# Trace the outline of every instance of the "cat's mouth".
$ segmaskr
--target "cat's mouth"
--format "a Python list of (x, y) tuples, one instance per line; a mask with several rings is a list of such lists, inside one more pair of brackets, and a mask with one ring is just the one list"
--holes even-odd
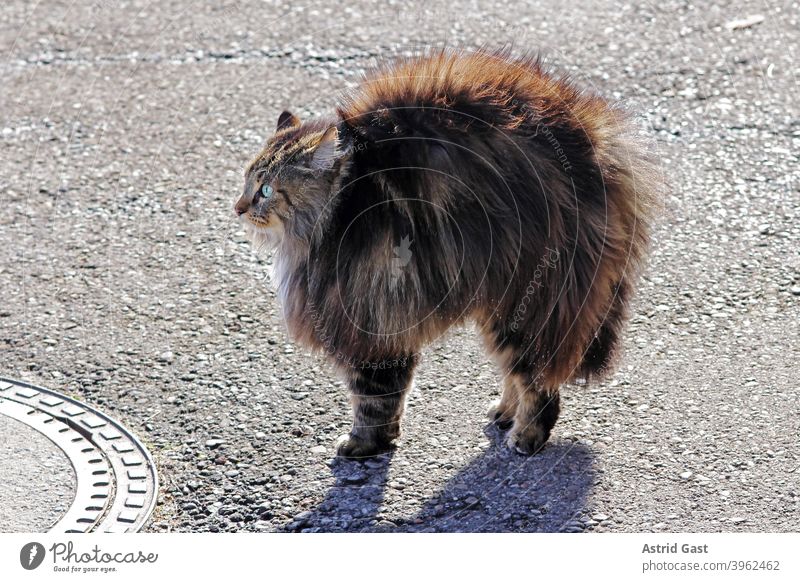
[(279, 244), (283, 237), (283, 227), (282, 222), (272, 215), (266, 220), (245, 214), (241, 217), (248, 237), (257, 250), (270, 250)]
[(272, 221), (266, 221), (262, 219), (248, 215), (245, 215), (244, 218), (245, 222), (250, 225), (257, 228), (269, 228), (274, 225), (269, 223)]

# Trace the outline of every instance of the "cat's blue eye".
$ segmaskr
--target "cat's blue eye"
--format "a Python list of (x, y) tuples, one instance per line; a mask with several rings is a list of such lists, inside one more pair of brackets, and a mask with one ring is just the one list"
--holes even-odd
[(272, 187), (268, 184), (264, 184), (261, 189), (261, 193), (264, 198), (268, 198), (272, 196), (273, 192), (274, 192)]

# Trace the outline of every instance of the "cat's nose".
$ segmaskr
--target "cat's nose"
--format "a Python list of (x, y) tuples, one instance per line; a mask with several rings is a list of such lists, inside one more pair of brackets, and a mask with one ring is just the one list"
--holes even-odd
[(234, 204), (234, 211), (238, 217), (247, 212), (250, 205), (241, 199)]

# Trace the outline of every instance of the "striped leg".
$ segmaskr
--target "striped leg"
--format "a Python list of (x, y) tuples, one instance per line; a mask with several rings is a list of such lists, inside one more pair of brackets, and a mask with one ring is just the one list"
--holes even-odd
[(513, 426), (506, 439), (508, 447), (524, 454), (531, 455), (539, 451), (547, 441), (559, 415), (560, 407), (560, 399), (558, 387), (549, 390), (540, 385), (536, 380), (527, 379), (521, 374), (518, 378), (519, 386), (519, 399), (515, 413)]
[(514, 330), (507, 329), (500, 324), (491, 325), (485, 324), (482, 331), (490, 355), (497, 362), (504, 377), (504, 389), (502, 397), (497, 404), (490, 409), (490, 416), (502, 430), (511, 429), (506, 438), (506, 444), (510, 448), (524, 454), (534, 454), (544, 446), (558, 417), (560, 409), (558, 389), (560, 384), (537, 372), (540, 367), (537, 354), (531, 354), (529, 349), (531, 340), (523, 334)]
[(404, 410), (406, 397), (411, 385), (417, 356), (383, 360), (386, 366), (379, 364), (375, 366), (366, 365), (348, 368), (347, 375), (354, 415), (352, 428), (349, 435), (338, 447), (338, 455), (351, 458), (374, 456), (392, 448), (392, 441), (400, 436), (400, 422)]
[(519, 397), (515, 375), (509, 374), (504, 377), (504, 387), (501, 398), (493, 403), (489, 411), (489, 417), (502, 431), (511, 428), (515, 414)]

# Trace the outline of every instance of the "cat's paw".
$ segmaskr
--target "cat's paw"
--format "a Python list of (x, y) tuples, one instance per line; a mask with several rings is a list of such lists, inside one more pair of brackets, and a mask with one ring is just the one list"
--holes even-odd
[(488, 417), (499, 429), (504, 431), (509, 429), (513, 424), (513, 417), (514, 411), (505, 408), (501, 400), (498, 399), (493, 402), (488, 411)]
[(540, 426), (536, 424), (531, 424), (520, 430), (515, 426), (508, 435), (506, 439), (506, 445), (511, 449), (523, 455), (533, 455), (539, 452), (545, 445), (549, 437), (549, 432), (547, 432)]
[(338, 439), (337, 448), (337, 456), (352, 459), (357, 459), (373, 457), (394, 449), (393, 444), (366, 440), (356, 436), (350, 435), (344, 435)]

